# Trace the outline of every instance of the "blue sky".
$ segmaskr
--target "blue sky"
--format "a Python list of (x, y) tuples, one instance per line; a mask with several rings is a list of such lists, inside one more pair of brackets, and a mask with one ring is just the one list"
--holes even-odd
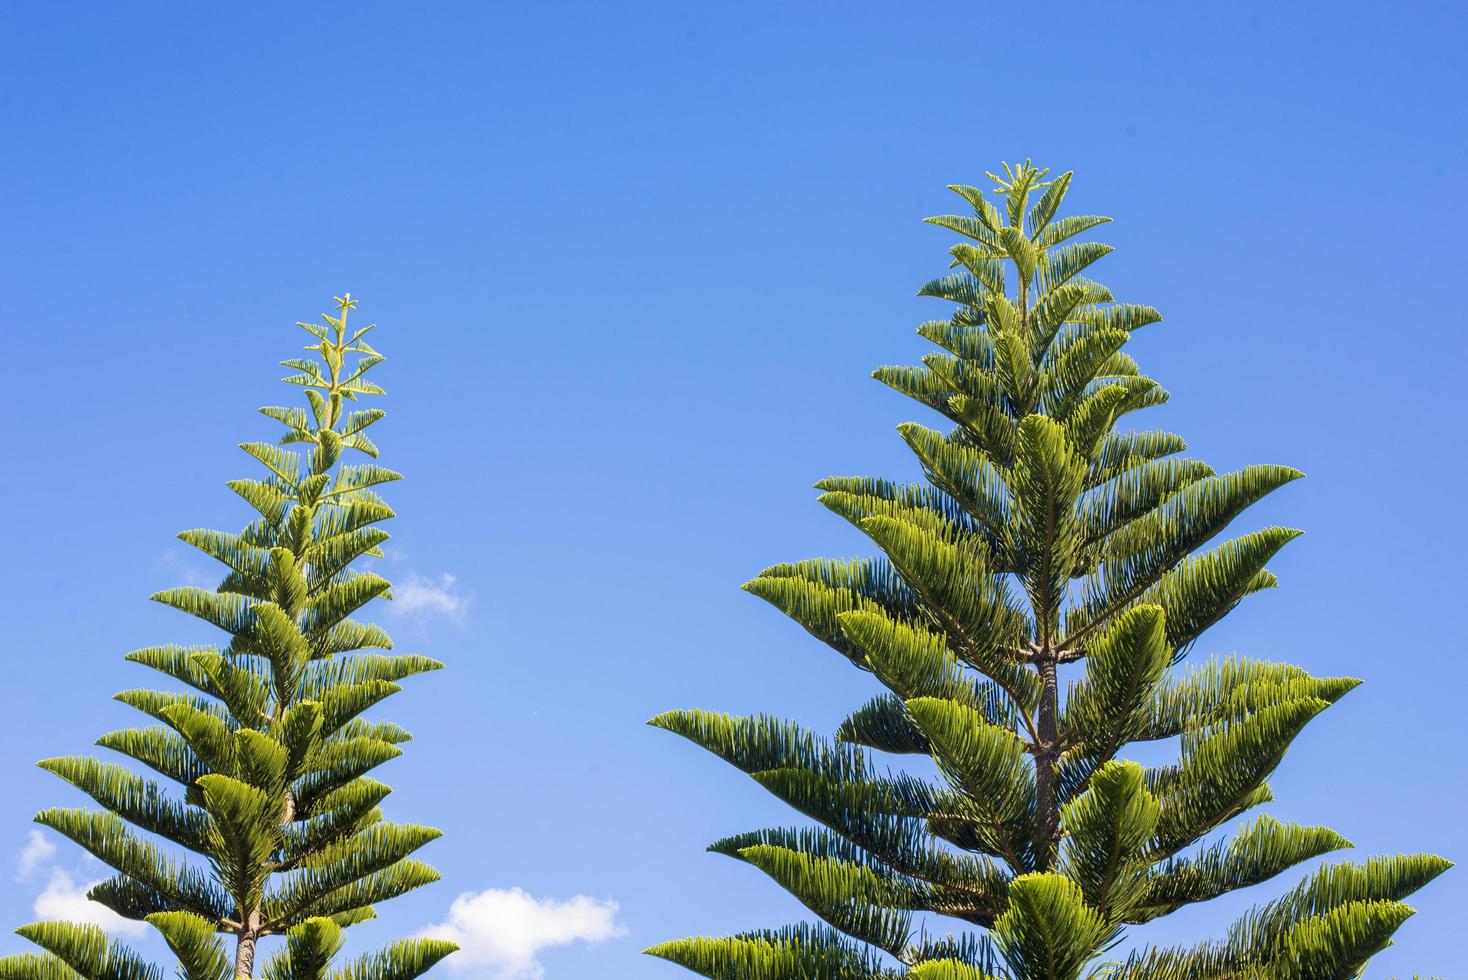
[[(945, 4), (54, 4), (0, 6), (0, 327), (4, 340), (5, 635), (0, 846), (30, 868), (0, 868), (0, 924), (31, 921), (38, 896), (101, 876), (69, 845), (27, 844), (34, 811), (75, 797), (32, 765), (132, 721), (108, 695), (150, 681), (125, 651), (208, 635), (145, 596), (214, 572), (173, 537), (189, 526), (238, 527), (246, 514), (222, 483), (251, 471), (235, 444), (272, 433), (254, 408), (290, 397), (273, 366), (305, 337), (292, 327), (350, 289), (380, 329), (384, 462), (404, 472), (387, 576), (416, 584), (417, 608), (384, 615), (400, 643), (448, 662), (384, 710), (418, 737), (389, 773), (391, 814), (445, 829), (429, 852), (445, 881), (383, 907), (356, 946), (446, 921), (455, 895), (486, 896), (482, 914), (576, 942), (503, 948), (457, 975), (634, 978), (684, 975), (636, 951), (663, 939), (802, 919), (796, 903), (756, 871), (702, 851), (711, 840), (792, 817), (730, 767), (641, 722), (670, 706), (775, 713), (827, 730), (871, 693), (871, 684), (737, 585), (776, 560), (868, 553), (854, 532), (814, 503), (810, 483), (829, 474), (917, 475), (892, 427), (923, 413), (867, 376), (925, 352), (912, 327), (943, 309), (912, 294), (945, 266), (946, 236), (918, 219), (952, 209), (945, 187), (1021, 157), (1077, 173), (1068, 206), (1115, 215), (1102, 280), (1167, 316), (1131, 348), (1175, 400), (1154, 415), (1218, 468), (1281, 461), (1309, 473), (1248, 517), (1307, 529), (1276, 563), (1284, 587), (1243, 607), (1198, 650), (1288, 660), (1369, 682), (1311, 726), (1274, 780), (1276, 817), (1331, 824), (1366, 852), (1428, 850), (1463, 858), (1462, 640), (1463, 492), (1461, 279), (1463, 14), (1452, 4), (1053, 5), (1029, 10)], [(1460, 869), (1434, 884), (1371, 975), (1468, 975), (1460, 923), (1468, 879)], [(1138, 936), (1163, 942), (1217, 933), (1244, 905), (1284, 889), (1285, 880), (1181, 915)]]

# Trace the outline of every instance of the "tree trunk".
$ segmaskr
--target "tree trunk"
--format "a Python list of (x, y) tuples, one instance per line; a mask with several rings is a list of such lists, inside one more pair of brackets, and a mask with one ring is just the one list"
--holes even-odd
[(1038, 666), (1042, 687), (1038, 709), (1038, 741), (1034, 753), (1036, 773), (1036, 809), (1034, 821), (1035, 870), (1049, 871), (1054, 861), (1054, 850), (1059, 818), (1055, 787), (1055, 766), (1058, 744), (1058, 691), (1056, 659), (1047, 652)]
[(241, 932), (238, 939), (235, 964), (235, 976), (248, 978), (253, 976), (254, 957), (257, 938), (253, 931)]

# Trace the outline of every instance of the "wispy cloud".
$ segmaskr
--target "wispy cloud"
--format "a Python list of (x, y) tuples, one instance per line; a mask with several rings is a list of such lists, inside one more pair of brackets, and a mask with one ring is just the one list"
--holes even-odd
[(207, 567), (208, 559), (196, 560), (202, 557), (196, 552), (171, 547), (166, 549), (159, 555), (157, 562), (169, 578), (168, 587), (183, 585), (209, 589), (214, 588), (223, 576), (222, 572)]
[(136, 937), (148, 935), (150, 928), (147, 923), (123, 918), (104, 906), (87, 898), (87, 892), (101, 881), (77, 882), (69, 872), (59, 868), (52, 868), (46, 888), (37, 896), (32, 909), (39, 920), (58, 920), (97, 925), (108, 933)]
[(74, 873), (55, 865), (56, 847), (40, 830), (30, 830), (24, 847), (18, 852), (16, 860), (16, 880), (23, 883), (31, 882), (44, 872), (46, 884), (33, 903), (33, 911), (39, 920), (62, 920), (96, 925), (112, 934), (140, 937), (148, 934), (150, 928), (146, 923), (123, 918), (104, 906), (87, 898), (86, 893), (100, 881), (78, 881)]
[(395, 583), (392, 590), (393, 598), (388, 608), (389, 614), (399, 617), (412, 617), (421, 620), (442, 616), (456, 623), (463, 623), (471, 599), (458, 585), (455, 575), (444, 573), (434, 578), (425, 577), (410, 571), (405, 577)]
[(41, 830), (32, 829), (28, 833), (25, 845), (17, 855), (15, 880), (23, 883), (32, 881), (40, 869), (51, 862), (56, 853), (56, 847)]
[(580, 942), (594, 943), (626, 935), (626, 929), (616, 921), (617, 902), (578, 895), (565, 901), (535, 898), (519, 888), (462, 893), (452, 904), (445, 922), (422, 929), (421, 935), (451, 940), (462, 948), (444, 962), (452, 970), (492, 980), (541, 980), (545, 970), (536, 957), (544, 949)]

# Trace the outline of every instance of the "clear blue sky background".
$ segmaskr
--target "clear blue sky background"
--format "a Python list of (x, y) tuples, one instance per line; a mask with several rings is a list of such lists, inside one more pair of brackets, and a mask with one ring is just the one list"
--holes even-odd
[[(1275, 816), (1333, 825), (1368, 852), (1423, 849), (1463, 858), (1463, 518), (1463, 17), (1456, 4), (980, 5), (940, 4), (54, 4), (0, 5), (0, 329), (3, 340), (4, 659), (0, 852), (21, 849), (35, 809), (76, 798), (32, 765), (133, 719), (109, 694), (149, 680), (121, 654), (146, 644), (204, 636), (146, 595), (211, 570), (172, 537), (187, 526), (238, 527), (246, 514), (222, 482), (252, 471), (234, 443), (272, 434), (254, 407), (287, 398), (274, 363), (305, 338), (292, 327), (350, 289), (379, 328), (390, 417), (379, 430), (385, 462), (403, 471), (390, 577), (455, 575), (466, 616), (392, 619), (401, 643), (449, 662), (384, 711), (419, 737), (390, 772), (393, 816), (429, 820), (447, 832), (429, 851), (445, 882), (388, 905), (363, 938), (380, 939), (441, 919), (454, 894), (495, 887), (616, 899), (627, 937), (543, 954), (550, 980), (682, 976), (636, 951), (662, 939), (801, 919), (797, 905), (757, 871), (701, 850), (720, 835), (788, 821), (789, 813), (725, 764), (641, 722), (669, 706), (774, 712), (826, 730), (870, 693), (872, 684), (737, 585), (775, 560), (871, 551), (807, 489), (826, 474), (916, 475), (892, 427), (921, 411), (867, 378), (871, 368), (921, 356), (913, 326), (943, 309), (913, 291), (945, 267), (946, 236), (918, 219), (952, 208), (945, 187), (1022, 156), (1077, 173), (1070, 208), (1116, 215), (1100, 279), (1167, 316), (1132, 348), (1175, 399), (1154, 415), (1217, 466), (1287, 462), (1310, 474), (1249, 516), (1308, 529), (1276, 564), (1284, 587), (1247, 604), (1199, 648), (1289, 661), (1369, 681), (1310, 728), (1275, 779)], [(1461, 926), (1468, 872), (1460, 868), (1416, 897), (1420, 910), (1370, 975), (1468, 976)], [(1163, 942), (1217, 933), (1247, 901), (1214, 902), (1138, 936)], [(0, 924), (28, 922), (36, 889), (0, 870)]]

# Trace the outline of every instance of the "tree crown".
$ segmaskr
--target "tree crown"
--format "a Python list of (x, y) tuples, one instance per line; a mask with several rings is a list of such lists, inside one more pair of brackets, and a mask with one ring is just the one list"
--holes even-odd
[[(386, 414), (379, 408), (348, 409), (361, 398), (385, 393), (365, 375), (383, 359), (365, 339), (373, 326), (348, 329), (355, 302), (347, 293), (321, 324), (299, 323), (312, 337), (307, 356), (281, 362), (294, 372), (284, 380), (305, 390), (306, 406), (260, 409), (287, 430), (277, 443), (253, 442), (241, 446), (266, 472), (228, 484), (259, 516), (238, 534), (195, 528), (179, 537), (226, 567), (217, 588), (180, 587), (152, 598), (219, 628), (229, 637), (224, 647), (165, 645), (134, 651), (126, 659), (163, 673), (186, 691), (128, 690), (116, 696), (156, 723), (106, 734), (97, 743), (157, 774), (145, 777), (122, 765), (89, 757), (55, 757), (40, 764), (94, 799), (103, 809), (52, 808), (35, 817), (117, 871), (87, 895), (125, 918), (146, 920), (163, 935), (185, 980), (254, 976), (256, 943), (267, 936), (284, 936), (285, 942), (263, 967), (269, 980), (322, 980), (349, 926), (374, 917), (373, 905), (438, 879), (437, 871), (409, 855), (440, 835), (432, 827), (385, 822), (380, 805), (391, 790), (368, 774), (401, 753), (409, 732), (363, 714), (398, 690), (404, 678), (443, 666), (427, 657), (386, 653), (393, 645), (381, 627), (351, 618), (374, 599), (391, 597), (387, 580), (353, 564), (380, 555), (388, 533), (379, 526), (394, 513), (375, 489), (401, 477), (383, 466), (366, 430)], [(46, 921), (19, 930), (44, 952), (0, 959), (0, 977), (12, 980), (161, 980), (159, 969), (93, 926)], [(453, 950), (452, 943), (407, 939), (332, 971), (333, 980), (410, 980)], [(222, 940), (236, 938), (232, 959)]]
[[(820, 481), (820, 502), (861, 530), (883, 554), (879, 558), (775, 564), (746, 585), (887, 689), (848, 717), (830, 740), (779, 720), (675, 710), (652, 720), (730, 761), (819, 826), (754, 831), (712, 845), (765, 871), (824, 921), (824, 926), (666, 943), (649, 951), (713, 978), (857, 978), (908, 974), (921, 980), (1077, 979), (1120, 938), (1123, 928), (1261, 881), (1349, 842), (1326, 828), (1289, 825), (1261, 815), (1217, 844), (1203, 838), (1272, 798), (1266, 781), (1304, 725), (1360, 682), (1247, 659), (1212, 660), (1185, 675), (1173, 671), (1201, 634), (1248, 596), (1277, 584), (1265, 564), (1300, 532), (1271, 526), (1213, 543), (1253, 503), (1302, 475), (1288, 466), (1260, 465), (1218, 474), (1170, 432), (1124, 428), (1130, 416), (1169, 398), (1123, 349), (1132, 333), (1162, 319), (1152, 307), (1121, 302), (1085, 273), (1112, 248), (1078, 237), (1110, 220), (1097, 215), (1059, 216), (1072, 173), (1050, 176), (1028, 162), (992, 174), (994, 200), (974, 186), (952, 186), (972, 212), (927, 219), (963, 239), (950, 248), (951, 270), (919, 291), (955, 305), (951, 317), (918, 327), (937, 348), (917, 366), (881, 367), (874, 377), (940, 415), (947, 431), (909, 422), (898, 428), (926, 477), (916, 485), (848, 476)], [(1141, 953), (1105, 968), (1124, 980), (1354, 976), (1411, 911), (1399, 900), (1447, 867), (1439, 858), (1421, 855), (1329, 867), (1234, 926), (1223, 944)], [(879, 768), (875, 753), (927, 755), (942, 776), (938, 783)], [(1176, 763), (1148, 768), (1120, 757), (1129, 744), (1170, 739), (1180, 747)], [(914, 930), (917, 912), (947, 915), (985, 931), (933, 940)]]

